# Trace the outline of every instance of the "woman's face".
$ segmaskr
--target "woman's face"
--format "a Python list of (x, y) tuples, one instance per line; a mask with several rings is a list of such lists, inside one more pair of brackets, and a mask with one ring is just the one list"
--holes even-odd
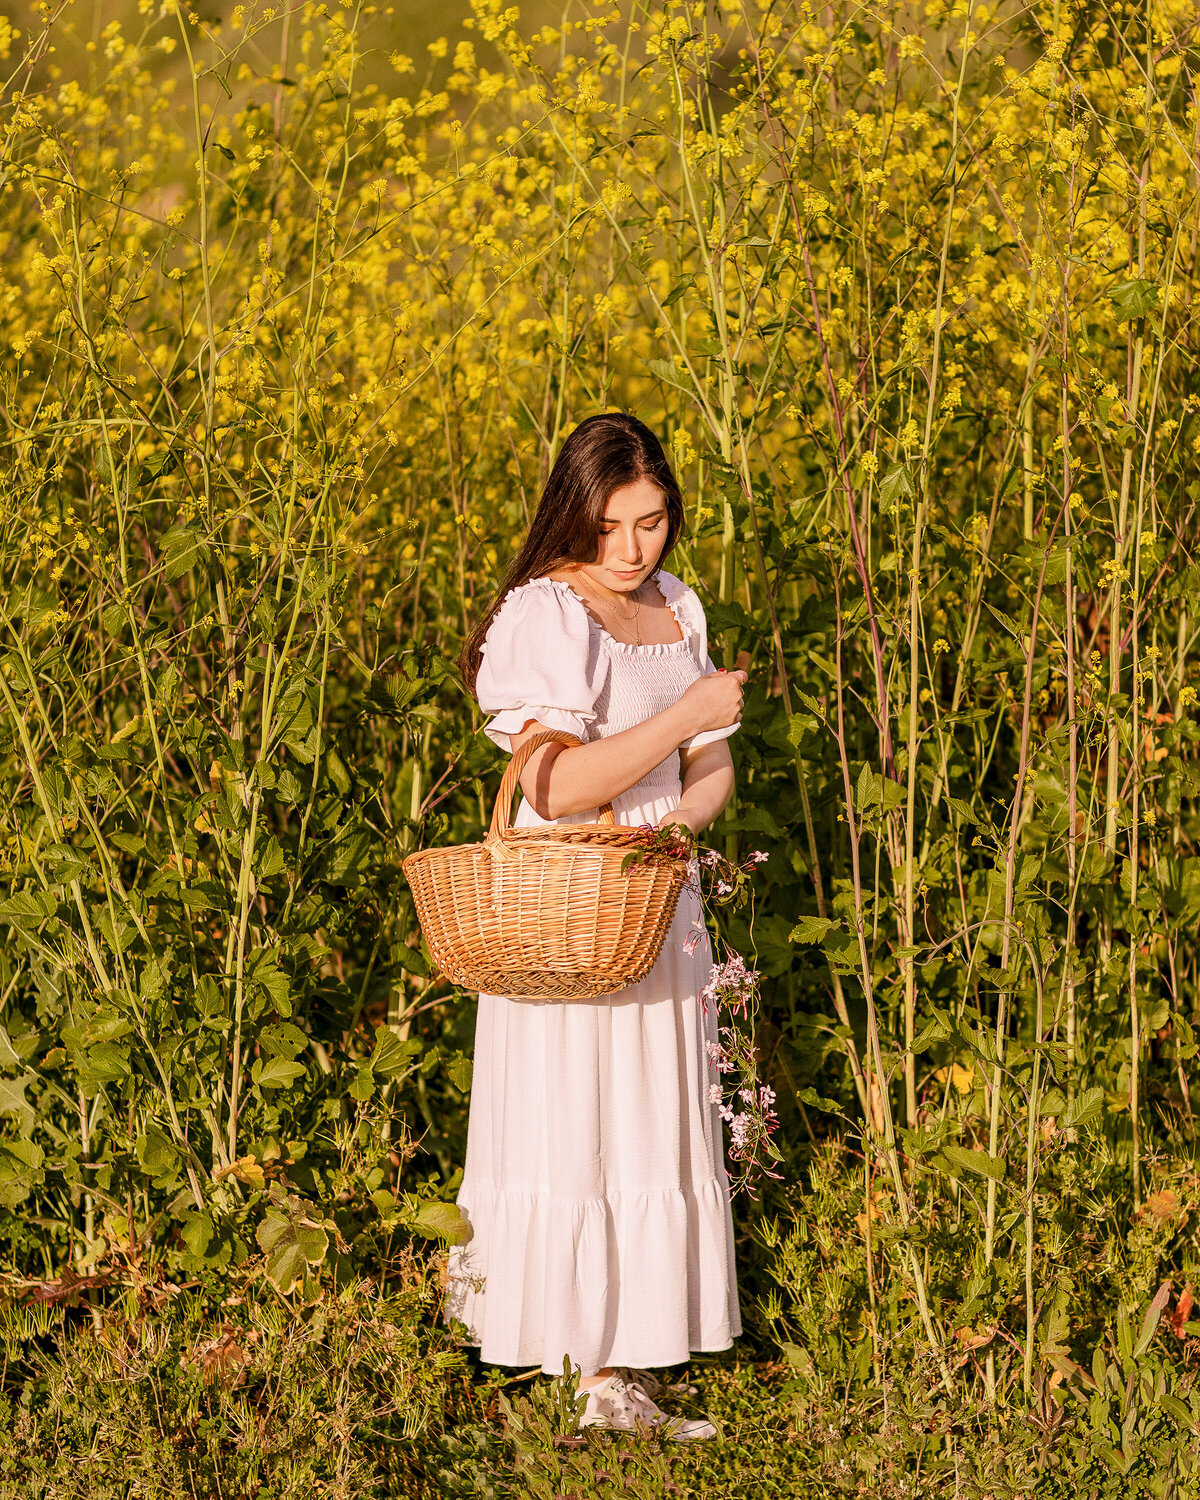
[(607, 503), (599, 528), (599, 552), (597, 561), (578, 565), (591, 581), (613, 592), (628, 592), (637, 588), (654, 568), (666, 542), (668, 533), (668, 514), (665, 498), (653, 482), (644, 478), (613, 492)]

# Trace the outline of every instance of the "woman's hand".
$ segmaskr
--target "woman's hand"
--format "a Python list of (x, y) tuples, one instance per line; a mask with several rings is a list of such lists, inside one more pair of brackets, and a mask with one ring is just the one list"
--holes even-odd
[(681, 824), (687, 828), (693, 836), (697, 836), (706, 825), (706, 821), (697, 810), (692, 810), (681, 806), (661, 816), (656, 826), (661, 829), (673, 824)]
[(684, 739), (711, 729), (719, 729), (740, 722), (743, 700), (743, 687), (749, 675), (743, 670), (726, 671), (722, 669), (698, 679), (689, 686), (677, 702), (676, 709), (685, 727)]

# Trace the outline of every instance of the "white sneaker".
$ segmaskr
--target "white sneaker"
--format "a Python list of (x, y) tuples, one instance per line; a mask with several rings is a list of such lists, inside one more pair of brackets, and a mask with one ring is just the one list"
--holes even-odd
[(666, 1437), (683, 1441), (716, 1437), (716, 1427), (707, 1419), (688, 1419), (672, 1417), (657, 1406), (637, 1382), (626, 1380), (618, 1371), (599, 1384), (586, 1389), (586, 1406), (579, 1422), (580, 1427), (597, 1426), (613, 1430), (634, 1430), (640, 1426), (658, 1430)]
[(621, 1372), (627, 1381), (637, 1381), (651, 1398), (664, 1391), (671, 1395), (681, 1397), (696, 1397), (699, 1393), (699, 1387), (686, 1381), (664, 1382), (648, 1371), (623, 1367)]

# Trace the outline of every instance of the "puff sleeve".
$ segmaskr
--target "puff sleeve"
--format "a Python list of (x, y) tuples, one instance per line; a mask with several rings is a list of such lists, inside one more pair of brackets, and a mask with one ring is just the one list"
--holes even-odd
[(551, 582), (534, 581), (511, 591), (494, 617), (485, 639), (474, 691), (481, 709), (492, 717), (482, 731), (505, 752), (512, 753), (511, 738), (534, 719), (550, 728), (564, 729), (587, 742), (589, 725), (596, 719), (595, 705), (607, 668), (583, 604), (568, 598)]
[[(718, 670), (708, 654), (707, 647), (707, 624), (704, 609), (699, 597), (691, 587), (684, 584), (680, 601), (690, 627), (689, 633), (693, 650), (702, 676), (710, 675)], [(701, 732), (680, 743), (680, 749), (692, 749), (728, 738), (738, 731), (741, 726), (736, 723), (726, 726)]]

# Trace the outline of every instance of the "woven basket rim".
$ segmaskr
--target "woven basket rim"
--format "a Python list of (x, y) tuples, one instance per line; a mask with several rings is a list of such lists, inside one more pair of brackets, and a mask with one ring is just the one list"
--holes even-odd
[[(447, 852), (460, 849), (491, 847), (497, 844), (541, 838), (547, 842), (570, 842), (572, 837), (582, 835), (590, 837), (600, 834), (614, 843), (630, 841), (629, 835), (639, 834), (646, 825), (632, 825), (589, 823), (564, 825), (549, 824), (542, 826), (515, 827), (491, 839), (487, 838), (455, 844), (430, 845), (410, 852), (408, 858), (418, 853)], [(664, 854), (660, 857), (669, 858), (675, 857)], [(686, 859), (679, 857), (681, 863), (686, 863)]]

